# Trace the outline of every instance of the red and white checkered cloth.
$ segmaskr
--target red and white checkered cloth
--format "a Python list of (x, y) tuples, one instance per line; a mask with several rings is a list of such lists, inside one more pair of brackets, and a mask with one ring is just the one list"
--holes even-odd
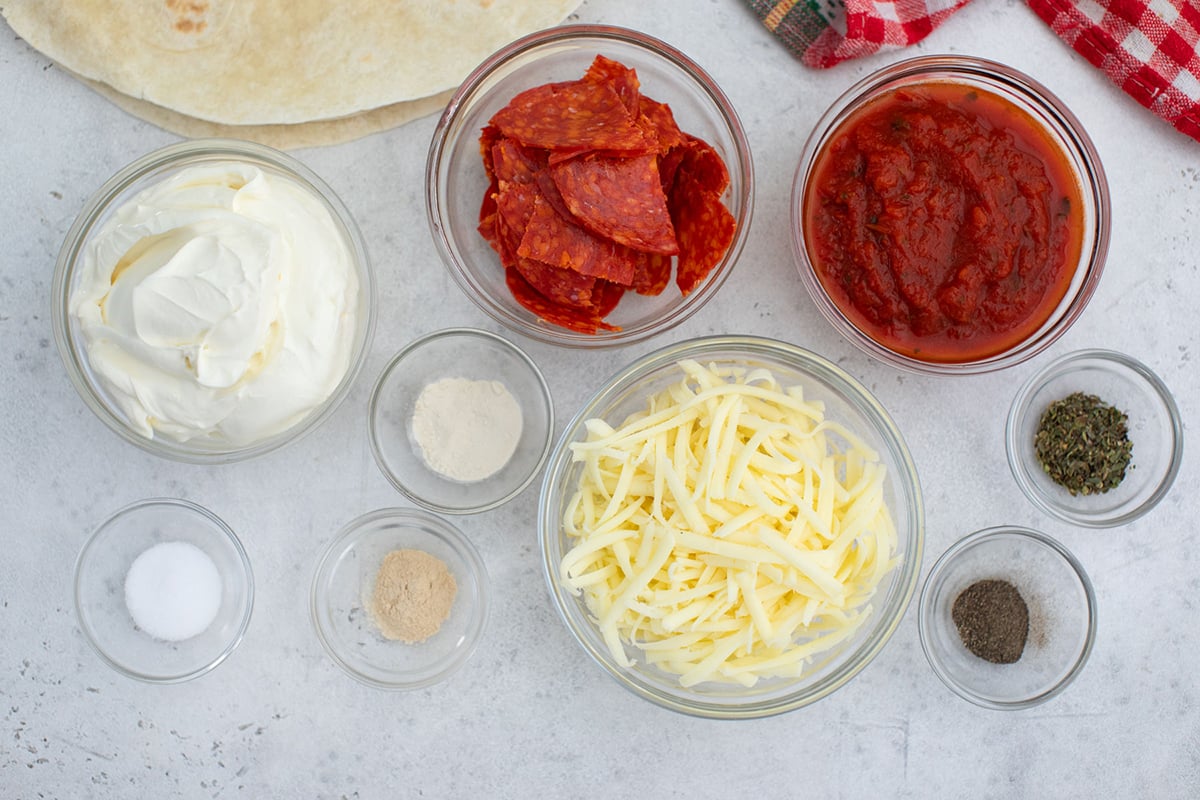
[[(1185, 134), (1200, 142), (1200, 4), (1195, 0), (1026, 0), (1029, 6), (1063, 40), (1131, 96)], [(753, 11), (807, 66), (829, 67), (843, 61), (918, 42), (970, 0), (746, 0)]]

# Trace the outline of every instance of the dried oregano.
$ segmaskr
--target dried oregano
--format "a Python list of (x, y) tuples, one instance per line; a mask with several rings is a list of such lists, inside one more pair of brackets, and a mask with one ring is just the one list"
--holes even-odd
[(1074, 495), (1104, 493), (1118, 486), (1124, 478), (1131, 459), (1132, 443), (1128, 436), (1127, 415), (1093, 395), (1076, 392), (1051, 404), (1042, 415), (1035, 437), (1035, 450), (1038, 460), (1048, 476)]

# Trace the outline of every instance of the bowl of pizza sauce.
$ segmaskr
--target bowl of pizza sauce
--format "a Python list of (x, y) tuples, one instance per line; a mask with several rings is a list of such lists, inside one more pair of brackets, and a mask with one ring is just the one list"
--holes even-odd
[(1108, 186), (1097, 152), (1077, 119), (1057, 97), (1032, 78), (1000, 63), (959, 56), (924, 56), (887, 66), (851, 88), (822, 116), (807, 144), (792, 189), (792, 238), (801, 279), (822, 314), (855, 345), (876, 358), (908, 370), (943, 374), (984, 373), (1025, 361), (1055, 342), (1081, 314), (1100, 279), (1108, 248), (1110, 221)]

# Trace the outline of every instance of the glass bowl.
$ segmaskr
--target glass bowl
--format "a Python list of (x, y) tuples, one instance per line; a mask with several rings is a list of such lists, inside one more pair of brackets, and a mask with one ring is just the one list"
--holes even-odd
[[(75, 566), (75, 605), (80, 627), (90, 645), (107, 664), (128, 677), (151, 683), (179, 683), (203, 675), (221, 663), (240, 643), (250, 620), (254, 594), (253, 577), (248, 557), (234, 532), (213, 513), (184, 499), (150, 498), (125, 506), (103, 521), (85, 541)], [(221, 580), (220, 602), (214, 618), (203, 632), (175, 642), (155, 638), (137, 626), (126, 603), (126, 577), (136, 559), (150, 548), (163, 543), (186, 543), (197, 548), (210, 558)], [(179, 594), (174, 594), (172, 602), (180, 602)]]
[[(727, 97), (699, 65), (672, 46), (639, 32), (610, 26), (579, 25), (552, 28), (518, 39), (483, 62), (454, 94), (438, 123), (428, 155), (426, 197), (429, 225), (444, 263), (462, 290), (489, 316), (507, 328), (543, 342), (575, 348), (603, 347), (640, 341), (678, 325), (702, 307), (727, 279), (747, 239), (753, 203), (753, 170), (748, 142), (739, 120)], [(583, 334), (541, 321), (512, 298), (498, 256), (478, 231), (480, 204), (489, 183), (480, 156), (479, 135), (489, 120), (519, 92), (545, 83), (580, 79), (598, 53), (636, 69), (644, 95), (669, 105), (681, 130), (709, 142), (725, 161), (731, 181), (723, 199), (736, 221), (736, 232), (727, 253), (701, 284), (684, 296), (671, 284), (655, 298), (628, 292), (605, 321), (622, 329)]]
[[(1063, 691), (1085, 666), (1095, 640), (1096, 602), (1091, 584), (1081, 564), (1061, 544), (1041, 532), (1014, 526), (1000, 526), (973, 532), (949, 548), (934, 565), (922, 589), (918, 619), (921, 644), (934, 673), (958, 695), (981, 706), (997, 710), (1027, 708), (1046, 701)], [(1014, 663), (997, 664), (975, 655), (964, 646), (952, 616), (953, 604), (960, 593), (979, 580), (1005, 580), (1019, 591), (1028, 609), (1028, 637), (1023, 651)]]
[[(896, 629), (913, 594), (919, 572), (924, 538), (924, 512), (917, 472), (904, 441), (887, 412), (860, 383), (829, 361), (795, 346), (769, 339), (741, 336), (699, 338), (665, 347), (636, 361), (611, 378), (574, 417), (557, 443), (542, 485), (538, 521), (544, 573), (556, 607), (577, 643), (604, 671), (631, 692), (665, 708), (696, 716), (716, 718), (762, 717), (795, 709), (825, 697), (852, 679), (879, 653)], [(644, 410), (648, 397), (682, 381), (681, 359), (725, 369), (768, 369), (783, 387), (800, 386), (805, 400), (824, 405), (824, 419), (855, 433), (864, 444), (876, 452), (887, 474), (878, 496), (890, 514), (896, 537), (893, 553), (900, 563), (883, 576), (870, 602), (873, 611), (851, 636), (809, 660), (798, 677), (761, 677), (752, 687), (724, 680), (706, 680), (685, 688), (675, 674), (650, 663), (650, 657), (626, 641), (620, 642), (626, 667), (614, 656), (586, 599), (566, 586), (559, 571), (575, 540), (567, 533), (566, 516), (585, 466), (572, 458), (572, 444), (587, 440), (590, 419), (617, 426), (633, 412)], [(766, 544), (766, 536), (754, 534), (759, 545)], [(838, 438), (837, 446), (846, 447), (846, 439)], [(802, 631), (792, 643), (807, 638)], [(664, 567), (671, 576), (674, 565)]]
[[(71, 226), (58, 257), (52, 285), (52, 325), (57, 346), (71, 381), (89, 409), (124, 440), (158, 456), (191, 463), (227, 463), (266, 453), (299, 438), (328, 418), (345, 397), (364, 360), (374, 328), (375, 285), (362, 236), (344, 204), (321, 178), (288, 154), (253, 143), (226, 139), (204, 139), (177, 143), (145, 155), (117, 172), (89, 199)], [(72, 299), (100, 254), (145, 252), (168, 235), (150, 235), (149, 227), (133, 228), (127, 221), (118, 237), (110, 234), (124, 208), (135, 209), (139, 196), (186, 170), (220, 164), (246, 165), (299, 188), (299, 196), (316, 200), (315, 213), (324, 214), (348, 256), (353, 273), (344, 288), (355, 318), (319, 322), (342, 338), (329, 346), (336, 351), (324, 364), (305, 367), (303, 376), (279, 373), (295, 362), (286, 333), (282, 339), (264, 335), (264, 349), (250, 358), (246, 374), (267, 375), (288, 387), (265, 400), (250, 399), (262, 394), (237, 389), (257, 385), (244, 377), (223, 395), (213, 387), (226, 385), (198, 372), (208, 344), (189, 345), (174, 332), (154, 342), (127, 337), (138, 353), (148, 354), (138, 367), (141, 381), (172, 381), (156, 400), (147, 401), (137, 380), (130, 383), (125, 369), (108, 370), (111, 355), (97, 365), (94, 347), (111, 353), (120, 335), (105, 327), (89, 342)], [(195, 335), (218, 337), (216, 328), (251, 306), (247, 295), (229, 298), (230, 313), (206, 321), (201, 310), (192, 315), (185, 306), (169, 317)], [(274, 307), (268, 331), (300, 325), (312, 309), (307, 306)], [(202, 416), (210, 432), (166, 430), (162, 408), (191, 423)], [(284, 233), (271, 240), (271, 253), (287, 253), (303, 245)], [(190, 408), (174, 389), (185, 376), (188, 387), (196, 387), (200, 397)], [(241, 269), (239, 264), (223, 264), (219, 255), (204, 255), (212, 274)], [(129, 293), (137, 326), (147, 312), (137, 312), (138, 293), (145, 291), (145, 280)], [(190, 215), (175, 211), (178, 226), (204, 226)], [(304, 382), (318, 367), (326, 373), (314, 391)], [(244, 228), (255, 231), (261, 202), (242, 214), (255, 221)], [(159, 286), (180, 276), (156, 267)], [(235, 349), (241, 330), (222, 343)], [(240, 415), (231, 412), (229, 397), (236, 396)], [(130, 414), (134, 406), (146, 422), (139, 425)], [(293, 278), (290, 291), (299, 296), (300, 282)], [(199, 234), (184, 247), (191, 247), (205, 239)], [(256, 323), (261, 333), (266, 315)]]
[[(369, 438), (377, 464), (393, 486), (412, 501), (432, 511), (451, 514), (474, 513), (492, 509), (515, 497), (533, 481), (548, 457), (554, 429), (553, 405), (549, 389), (539, 368), (525, 352), (501, 336), (472, 328), (455, 328), (435, 332), (419, 338), (397, 353), (382, 371), (371, 396), (368, 416)], [(437, 416), (427, 416), (421, 433), (414, 432), (414, 413), (424, 390), (445, 380), (472, 382), (472, 391), (493, 392), (498, 381), (520, 410), (519, 436), (496, 436), (494, 449), (477, 446), (487, 436), (483, 428), (502, 418), (471, 414), (472, 405), (464, 400), (458, 415), (463, 425), (448, 430), (438, 425), (449, 421)], [(433, 434), (448, 442), (444, 451), (434, 449), (436, 460), (456, 455), (455, 462), (430, 464), (424, 450)], [(505, 408), (507, 399), (501, 393), (491, 405)], [(508, 445), (512, 445), (511, 456), (500, 464)]]
[[(489, 594), (487, 574), (477, 550), (457, 528), (433, 514), (417, 509), (388, 508), (367, 513), (350, 522), (334, 536), (317, 563), (311, 589), (310, 612), (317, 636), (327, 653), (347, 674), (366, 685), (389, 690), (418, 689), (438, 683), (462, 666), (475, 650), (488, 616)], [(423, 640), (411, 643), (384, 637), (370, 610), (376, 579), (383, 559), (393, 550), (421, 550), (441, 560), (455, 580), (456, 591), (449, 614), (434, 634)]]
[[(1075, 116), (1051, 92), (1035, 80), (1003, 64), (965, 56), (921, 56), (890, 65), (864, 78), (838, 98), (818, 121), (803, 150), (792, 189), (791, 238), (800, 279), (822, 315), (850, 342), (872, 357), (907, 371), (947, 375), (984, 373), (1020, 363), (1043, 351), (1060, 337), (1081, 314), (1098, 284), (1108, 251), (1111, 212), (1106, 178), (1097, 151)], [(930, 287), (911, 270), (898, 276), (888, 269), (879, 287), (869, 284), (871, 304), (885, 310), (889, 286), (899, 296), (934, 304), (944, 318), (975, 319), (995, 302), (991, 332), (1007, 334), (987, 344), (976, 343), (967, 354), (954, 336), (937, 342), (938, 324), (932, 315), (919, 315), (897, 302), (892, 312), (909, 315), (902, 329), (882, 318), (874, 322), (851, 302), (850, 291), (834, 283), (834, 276), (823, 275), (809, 213), (818, 207), (815, 197), (819, 163), (849, 119), (869, 105), (906, 88), (943, 84), (966, 88), (970, 101), (997, 97), (1004, 108), (1015, 107), (1035, 123), (1033, 136), (1042, 139), (1065, 159), (1063, 185), (1074, 179), (1081, 196), (1080, 223), (1081, 245), (1077, 260), (1068, 258), (1070, 281), (1056, 305), (1049, 307), (1055, 287), (1040, 292), (1045, 304), (1016, 319), (999, 320), (1004, 306), (980, 289), (943, 283)], [(975, 194), (966, 191), (945, 213), (930, 209), (928, 224), (919, 224), (925, 206), (905, 209), (901, 223), (892, 218), (877, 219), (862, 243), (880, 251), (879, 261), (890, 263), (895, 247), (890, 226), (903, 224), (907, 243), (932, 240), (939, 231), (953, 230), (957, 249), (980, 219), (990, 220), (989, 205), (1018, 206), (1024, 198), (983, 200), (985, 189)], [(957, 273), (966, 285), (980, 275)], [(1013, 264), (1026, 244), (1014, 245)], [(929, 325), (930, 330), (917, 335), (910, 328)], [(994, 278), (992, 288), (1007, 286), (1003, 280)], [(881, 214), (886, 210), (878, 203), (870, 208)], [(888, 173), (880, 169), (880, 186)], [(921, 161), (911, 171), (919, 176)], [(945, 103), (966, 104), (957, 98)], [(981, 239), (982, 246), (995, 246)]]
[[(1135, 520), (1157, 505), (1172, 487), (1182, 462), (1183, 430), (1179, 410), (1170, 391), (1150, 368), (1129, 356), (1108, 350), (1090, 349), (1067, 354), (1038, 371), (1018, 391), (1012, 403), (1006, 427), (1007, 459), (1017, 484), (1033, 504), (1050, 515), (1081, 526), (1095, 528), (1119, 526)], [(1073, 495), (1046, 474), (1035, 453), (1035, 438), (1042, 416), (1049, 405), (1077, 391), (1094, 396), (1126, 414), (1128, 434), (1132, 447), (1130, 463), (1120, 484), (1104, 493)]]

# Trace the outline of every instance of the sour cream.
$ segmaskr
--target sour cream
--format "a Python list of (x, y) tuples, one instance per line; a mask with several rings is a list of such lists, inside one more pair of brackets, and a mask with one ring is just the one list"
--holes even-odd
[(332, 394), (351, 365), (359, 306), (359, 284), (350, 247), (326, 206), (300, 183), (245, 163), (225, 162), (187, 168), (146, 189), (116, 211), (88, 243), (69, 307), (78, 321), (92, 369), (134, 428), (144, 435), (244, 446), (276, 435), (301, 421)]

